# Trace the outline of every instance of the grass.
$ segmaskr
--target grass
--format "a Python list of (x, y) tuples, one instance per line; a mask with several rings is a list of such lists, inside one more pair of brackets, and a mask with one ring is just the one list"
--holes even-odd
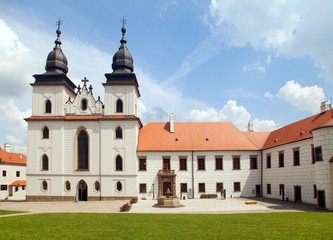
[(17, 213), (21, 213), (22, 212), (14, 211), (0, 210), (0, 216), (3, 215), (13, 214)]
[(333, 220), (333, 213), (324, 213), (314, 212), (312, 213), (277, 213), (216, 215), (212, 214), (132, 214), (128, 213), (122, 214), (97, 214), (87, 213), (39, 214), (33, 215), (15, 216), (7, 218), (0, 218), (0, 239), (281, 239), (296, 239), (300, 240), (305, 239), (333, 239), (333, 230), (332, 226)]

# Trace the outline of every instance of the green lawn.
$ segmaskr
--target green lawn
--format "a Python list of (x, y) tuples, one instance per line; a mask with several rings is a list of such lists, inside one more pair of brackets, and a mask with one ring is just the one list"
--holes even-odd
[(15, 213), (19, 213), (21, 212), (14, 211), (0, 210), (0, 216), (3, 215), (13, 214)]
[(208, 214), (196, 215), (198, 214), (133, 214), (129, 213), (121, 214), (97, 214), (81, 213), (77, 214), (68, 213), (64, 214), (39, 214), (33, 215), (15, 216), (7, 218), (0, 218), (0, 239), (159, 239), (276, 239), (333, 239), (333, 213), (274, 213), (252, 214), (226, 214), (222, 215)]

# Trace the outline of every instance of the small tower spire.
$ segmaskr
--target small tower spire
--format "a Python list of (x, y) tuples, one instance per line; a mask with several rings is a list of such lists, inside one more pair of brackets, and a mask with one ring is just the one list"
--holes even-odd
[(127, 23), (126, 19), (124, 17), (121, 19), (122, 27), (121, 31), (122, 33), (122, 38), (120, 42), (123, 44), (126, 44), (127, 42), (125, 36), (126, 30), (125, 26)]
[(60, 38), (61, 32), (60, 27), (62, 24), (63, 23), (61, 19), (59, 18), (57, 22), (56, 21), (57, 31), (56, 29), (57, 39), (55, 41), (56, 46), (55, 46), (54, 50), (59, 49), (60, 49), (60, 45), (62, 44)]

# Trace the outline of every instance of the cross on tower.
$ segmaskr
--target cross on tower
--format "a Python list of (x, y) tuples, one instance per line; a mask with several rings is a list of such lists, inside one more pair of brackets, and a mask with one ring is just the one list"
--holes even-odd
[(84, 83), (83, 87), (86, 87), (86, 82), (90, 82), (89, 81), (85, 76), (84, 79), (80, 80)]
[(58, 26), (58, 31), (60, 29), (60, 25), (62, 25), (62, 23), (63, 23), (61, 19), (59, 18), (57, 22), (56, 23), (57, 28)]
[(123, 17), (121, 20), (123, 27), (124, 29), (125, 27), (125, 26), (127, 23), (126, 19)]

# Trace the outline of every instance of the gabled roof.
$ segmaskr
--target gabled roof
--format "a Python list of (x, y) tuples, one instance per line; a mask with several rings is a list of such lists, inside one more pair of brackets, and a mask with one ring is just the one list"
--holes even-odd
[(266, 142), (263, 147), (263, 149), (271, 148), (289, 143), (307, 139), (313, 137), (311, 131), (318, 128), (333, 126), (332, 116), (333, 112), (331, 108), (330, 110), (312, 116), (293, 123), (271, 132)]
[(259, 150), (264, 143), (269, 133), (258, 133), (254, 132), (250, 133), (240, 132), (234, 125), (229, 122), (211, 122), (207, 123), (201, 122), (180, 122), (174, 123), (174, 133), (170, 133), (170, 127), (169, 123), (163, 122), (152, 122), (143, 127), (140, 131), (137, 151), (202, 151), (225, 150)]
[(13, 182), (9, 185), (12, 186), (26, 186), (26, 180), (17, 180)]
[(22, 154), (18, 153), (14, 153), (8, 152), (5, 150), (0, 148), (0, 157), (1, 161), (0, 162), (6, 164), (13, 164), (22, 165), (26, 165), (26, 156)]

